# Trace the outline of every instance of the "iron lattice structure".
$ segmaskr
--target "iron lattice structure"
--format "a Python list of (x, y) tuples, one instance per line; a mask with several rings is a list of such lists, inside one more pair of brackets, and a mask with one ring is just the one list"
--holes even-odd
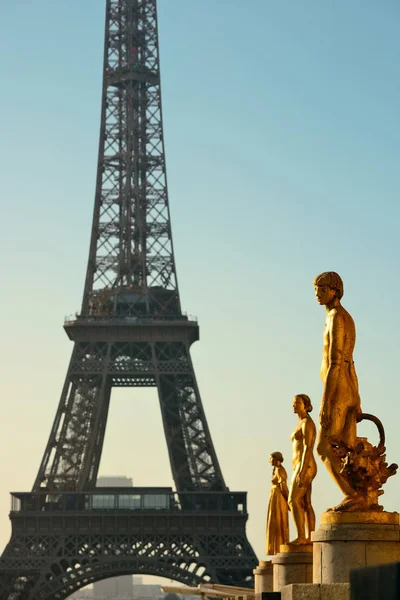
[(214, 492), (174, 493), (168, 488), (122, 488), (117, 489), (97, 488), (95, 492), (81, 493), (13, 493), (12, 513), (13, 535), (1, 559), (0, 597), (9, 599), (62, 600), (78, 589), (100, 579), (130, 573), (153, 574), (189, 584), (211, 581), (231, 585), (247, 582), (256, 563), (245, 533), (247, 514), (245, 492)]
[[(164, 150), (160, 80), (156, 0), (106, 0), (106, 21), (102, 102), (97, 178), (89, 258), (80, 315), (66, 321), (64, 327), (74, 346), (58, 409), (32, 492), (47, 495), (48, 499), (93, 490), (96, 484), (112, 388), (120, 386), (157, 386), (170, 461), (177, 492), (228, 493), (211, 438), (200, 396), (189, 351), (191, 344), (199, 338), (198, 323), (182, 313), (173, 250)], [(244, 585), (251, 576), (251, 569), (258, 562), (245, 536), (245, 518), (234, 513), (235, 525), (227, 543), (223, 542), (227, 534), (213, 530), (213, 543), (200, 543), (191, 527), (178, 528), (180, 555), (189, 554), (193, 558), (179, 566), (169, 555), (178, 538), (157, 536), (154, 527), (149, 533), (151, 541), (136, 531), (120, 533), (109, 542), (105, 532), (96, 532), (96, 543), (89, 552), (94, 555), (98, 543), (100, 558), (86, 565), (84, 581), (111, 576), (105, 560), (108, 554), (118, 554), (118, 544), (149, 548), (148, 557), (156, 557), (160, 542), (168, 561), (140, 566), (132, 551), (113, 572), (153, 572), (188, 583), (202, 580), (197, 568), (204, 567), (210, 579), (237, 585)], [(88, 528), (71, 531), (72, 516), (65, 517), (62, 539), (66, 540), (66, 526), (73, 537), (80, 535), (78, 546), (61, 542), (46, 525), (48, 517), (35, 508), (33, 517), (26, 508), (11, 513), (13, 528), (12, 538), (0, 562), (0, 599), (65, 598), (64, 592), (50, 583), (71, 570), (71, 550), (80, 566), (79, 543), (92, 545), (94, 517), (86, 510), (82, 517)], [(218, 572), (217, 559), (222, 551), (224, 568)], [(194, 507), (180, 503), (181, 516)], [(238, 556), (246, 567), (237, 570)], [(228, 576), (230, 555), (233, 577)], [(200, 503), (200, 512), (209, 511)]]

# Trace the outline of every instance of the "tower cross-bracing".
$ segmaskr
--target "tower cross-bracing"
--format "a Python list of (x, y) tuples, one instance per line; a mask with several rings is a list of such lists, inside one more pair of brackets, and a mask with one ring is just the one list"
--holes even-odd
[[(12, 537), (0, 560), (0, 600), (57, 600), (98, 579), (126, 573), (150, 573), (189, 583), (208, 581), (249, 586), (257, 560), (244, 532), (247, 516), (245, 492), (230, 492), (225, 484), (206, 419), (190, 355), (190, 345), (199, 338), (199, 324), (182, 313), (174, 256), (165, 161), (160, 81), (157, 11), (156, 0), (106, 0), (106, 23), (99, 149), (92, 230), (82, 304), (78, 315), (65, 321), (64, 328), (74, 346), (58, 408), (32, 492), (12, 494)], [(168, 488), (132, 488), (102, 491), (96, 484), (113, 387), (129, 387), (156, 386), (176, 492)]]

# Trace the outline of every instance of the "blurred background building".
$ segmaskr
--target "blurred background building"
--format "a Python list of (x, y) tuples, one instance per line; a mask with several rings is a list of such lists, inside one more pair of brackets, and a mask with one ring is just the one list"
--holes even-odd
[[(179, 595), (172, 593), (162, 593), (160, 584), (144, 584), (141, 576), (121, 576), (94, 583), (92, 587), (86, 588), (77, 592), (70, 597), (71, 600), (182, 600)], [(186, 596), (184, 600), (199, 600), (198, 596)]]

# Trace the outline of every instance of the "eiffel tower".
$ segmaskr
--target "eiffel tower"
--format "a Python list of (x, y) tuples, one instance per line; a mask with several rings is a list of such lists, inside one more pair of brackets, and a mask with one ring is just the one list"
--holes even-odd
[[(226, 486), (210, 435), (189, 351), (191, 344), (199, 339), (199, 324), (182, 313), (177, 280), (169, 210), (162, 117), (156, 0), (106, 0), (106, 23), (100, 135), (94, 210), (88, 263), (81, 311), (63, 326), (74, 347), (56, 415), (32, 491), (12, 493), (11, 514), (12, 536), (0, 560), (0, 600), (58, 600), (99, 579), (130, 573), (158, 575), (187, 584), (206, 582), (250, 586), (257, 560), (246, 535), (246, 492), (230, 492)], [(96, 488), (96, 484), (104, 437), (112, 387), (157, 386), (170, 463), (176, 488)]]

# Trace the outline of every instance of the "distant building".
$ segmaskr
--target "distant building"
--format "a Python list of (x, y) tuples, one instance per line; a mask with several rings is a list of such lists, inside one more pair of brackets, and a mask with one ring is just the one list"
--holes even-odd
[(132, 478), (129, 478), (125, 476), (102, 476), (97, 479), (96, 487), (133, 487), (133, 482)]
[(69, 595), (68, 600), (93, 600), (93, 588), (86, 588), (76, 592), (70, 596)]
[(160, 600), (161, 596), (163, 596), (160, 585), (150, 584), (152, 585), (141, 584), (139, 585), (134, 585), (134, 592), (133, 596), (134, 600)]
[(103, 580), (93, 584), (93, 600), (132, 600), (134, 596), (133, 579), (132, 575), (121, 576)]
[[(159, 600), (165, 596), (161, 590), (160, 585), (147, 585), (142, 583), (142, 577), (136, 576), (134, 577), (130, 576), (121, 576), (104, 580), (94, 583), (92, 588), (83, 589), (70, 596), (70, 600)], [(197, 596), (194, 600), (198, 600)]]
[(161, 591), (161, 586), (154, 584), (142, 584), (143, 578), (140, 576), (122, 576), (114, 578), (100, 581), (87, 588), (80, 590), (69, 597), (70, 600), (199, 600), (198, 596), (183, 596), (173, 593), (165, 593)]

